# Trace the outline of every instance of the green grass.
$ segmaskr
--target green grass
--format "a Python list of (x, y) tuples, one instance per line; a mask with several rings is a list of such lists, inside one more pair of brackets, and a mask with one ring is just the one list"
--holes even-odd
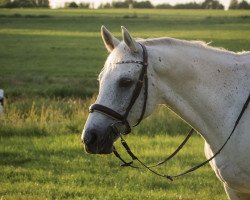
[[(216, 178), (208, 166), (190, 175), (177, 179), (173, 182), (156, 177), (142, 169), (138, 171), (130, 168), (120, 168), (118, 159), (117, 161), (114, 156), (102, 156), (86, 155), (83, 151), (78, 135), (55, 135), (48, 137), (22, 137), (16, 136), (9, 138), (2, 138), (1, 143), (5, 145), (0, 147), (1, 152), (0, 195), (3, 199), (108, 199), (215, 199), (225, 199), (221, 184)], [(142, 159), (148, 162), (162, 158), (175, 148), (182, 136), (176, 137), (159, 135), (154, 137), (146, 136), (142, 136), (138, 144), (138, 136), (130, 136), (128, 139), (129, 144)], [(204, 157), (201, 150), (202, 143), (199, 137), (195, 136), (182, 153), (173, 161), (158, 170), (165, 173), (174, 173), (179, 172), (201, 161)]]
[(40, 9), (42, 10), (25, 9), (19, 10), (13, 9), (9, 10), (1, 9), (0, 14), (0, 58), (1, 62), (0, 67), (0, 85), (7, 90), (6, 96), (26, 96), (30, 94), (38, 96), (75, 97), (84, 97), (94, 95), (97, 91), (96, 77), (102, 67), (107, 55), (99, 33), (101, 25), (106, 25), (117, 37), (121, 37), (120, 25), (125, 25), (135, 37), (161, 37), (166, 36), (192, 40), (203, 40), (210, 43), (214, 46), (221, 46), (230, 50), (237, 51), (247, 50), (250, 42), (250, 15), (248, 11), (211, 11), (163, 10), (136, 10), (132, 11), (124, 10), (52, 10)]
[[(80, 140), (80, 135), (88, 114), (88, 107), (94, 100), (98, 90), (96, 78), (104, 63), (107, 54), (100, 36), (100, 25), (105, 25), (114, 33), (116, 37), (121, 38), (120, 25), (126, 26), (135, 37), (161, 37), (166, 36), (191, 40), (202, 40), (210, 42), (212, 46), (220, 46), (233, 51), (249, 50), (250, 42), (250, 11), (152, 10), (78, 10), (16, 9), (0, 9), (0, 88), (4, 88), (6, 96), (4, 116), (0, 116), (0, 195), (1, 199), (167, 199), (174, 200), (201, 199), (208, 200), (226, 199), (222, 184), (217, 180), (209, 165), (191, 174), (172, 182), (156, 177), (143, 170), (136, 171), (132, 169), (119, 167), (119, 162), (112, 155), (106, 156), (87, 155), (83, 150)], [(188, 126), (169, 110), (160, 108), (152, 116), (147, 119), (127, 137), (128, 142), (139, 157), (150, 163), (158, 161), (174, 150), (185, 136), (181, 135), (189, 130)], [(175, 159), (165, 166), (160, 168), (161, 172), (174, 174), (184, 170), (204, 160), (203, 141), (200, 136), (195, 136)], [(126, 156), (118, 143), (117, 148)]]

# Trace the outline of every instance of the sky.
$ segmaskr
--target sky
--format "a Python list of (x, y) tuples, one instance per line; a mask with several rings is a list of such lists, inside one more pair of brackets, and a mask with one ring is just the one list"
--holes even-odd
[[(66, 1), (67, 2), (71, 2), (73, 1), (77, 3), (84, 2), (89, 2), (95, 7), (97, 7), (102, 3), (112, 2), (114, 0), (50, 0), (50, 5), (52, 8), (56, 8), (63, 7)], [(156, 5), (157, 4), (166, 3), (170, 3), (168, 4), (174, 5), (178, 3), (195, 2), (200, 3), (198, 2), (202, 2), (205, 0), (150, 0), (152, 4)], [(219, 2), (223, 4), (225, 7), (226, 9), (229, 6), (230, 0), (219, 0)], [(139, 1), (143, 1), (141, 0), (136, 0)], [(246, 0), (249, 2), (250, 0)]]

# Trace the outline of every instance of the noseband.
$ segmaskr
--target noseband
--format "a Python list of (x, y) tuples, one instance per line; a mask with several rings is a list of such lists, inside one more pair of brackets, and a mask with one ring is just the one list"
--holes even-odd
[(126, 127), (126, 131), (122, 134), (127, 134), (131, 132), (131, 128), (127, 118), (132, 108), (140, 94), (142, 89), (143, 84), (144, 82), (144, 101), (141, 114), (136, 124), (132, 126), (137, 126), (142, 120), (144, 116), (146, 108), (148, 92), (148, 79), (147, 75), (148, 59), (148, 55), (146, 47), (143, 44), (139, 43), (142, 48), (143, 52), (143, 61), (133, 61), (135, 60), (121, 61), (114, 64), (140, 64), (142, 67), (139, 77), (129, 103), (126, 109), (124, 114), (121, 114), (110, 108), (100, 104), (92, 104), (89, 109), (90, 114), (91, 113), (95, 111), (96, 111), (116, 120), (118, 121), (112, 125), (115, 126), (115, 124), (120, 123), (124, 124)]

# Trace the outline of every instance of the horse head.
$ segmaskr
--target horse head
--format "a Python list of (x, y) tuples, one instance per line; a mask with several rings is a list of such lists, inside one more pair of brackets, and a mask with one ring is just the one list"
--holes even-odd
[[(123, 41), (120, 41), (116, 38), (102, 25), (101, 33), (104, 43), (109, 53), (103, 69), (99, 75), (99, 93), (95, 103), (90, 108), (90, 113), (86, 122), (82, 135), (82, 140), (85, 146), (86, 151), (90, 153), (101, 154), (105, 154), (112, 153), (113, 149), (113, 144), (121, 133), (130, 133), (130, 127), (133, 126), (147, 116), (151, 114), (156, 104), (156, 96), (157, 91), (155, 88), (154, 80), (152, 79), (154, 72), (150, 66), (150, 63), (145, 63), (148, 56), (145, 47), (134, 39), (127, 30), (126, 28), (122, 27), (122, 31)], [(150, 92), (150, 96), (148, 96), (148, 89)]]

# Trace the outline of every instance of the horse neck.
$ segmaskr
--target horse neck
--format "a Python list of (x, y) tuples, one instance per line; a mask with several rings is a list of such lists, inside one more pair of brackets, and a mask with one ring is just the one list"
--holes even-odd
[(242, 81), (244, 75), (238, 61), (239, 57), (237, 54), (224, 52), (223, 51), (199, 46), (166, 46), (162, 45), (160, 46), (150, 46), (149, 51), (151, 63), (155, 72), (158, 88), (161, 95), (162, 103), (168, 106), (202, 135), (209, 144), (213, 144), (214, 149), (218, 149), (229, 133), (241, 108), (244, 103), (244, 99), (240, 98), (240, 94), (247, 96), (246, 92), (249, 92), (249, 89), (244, 91), (249, 83)]

